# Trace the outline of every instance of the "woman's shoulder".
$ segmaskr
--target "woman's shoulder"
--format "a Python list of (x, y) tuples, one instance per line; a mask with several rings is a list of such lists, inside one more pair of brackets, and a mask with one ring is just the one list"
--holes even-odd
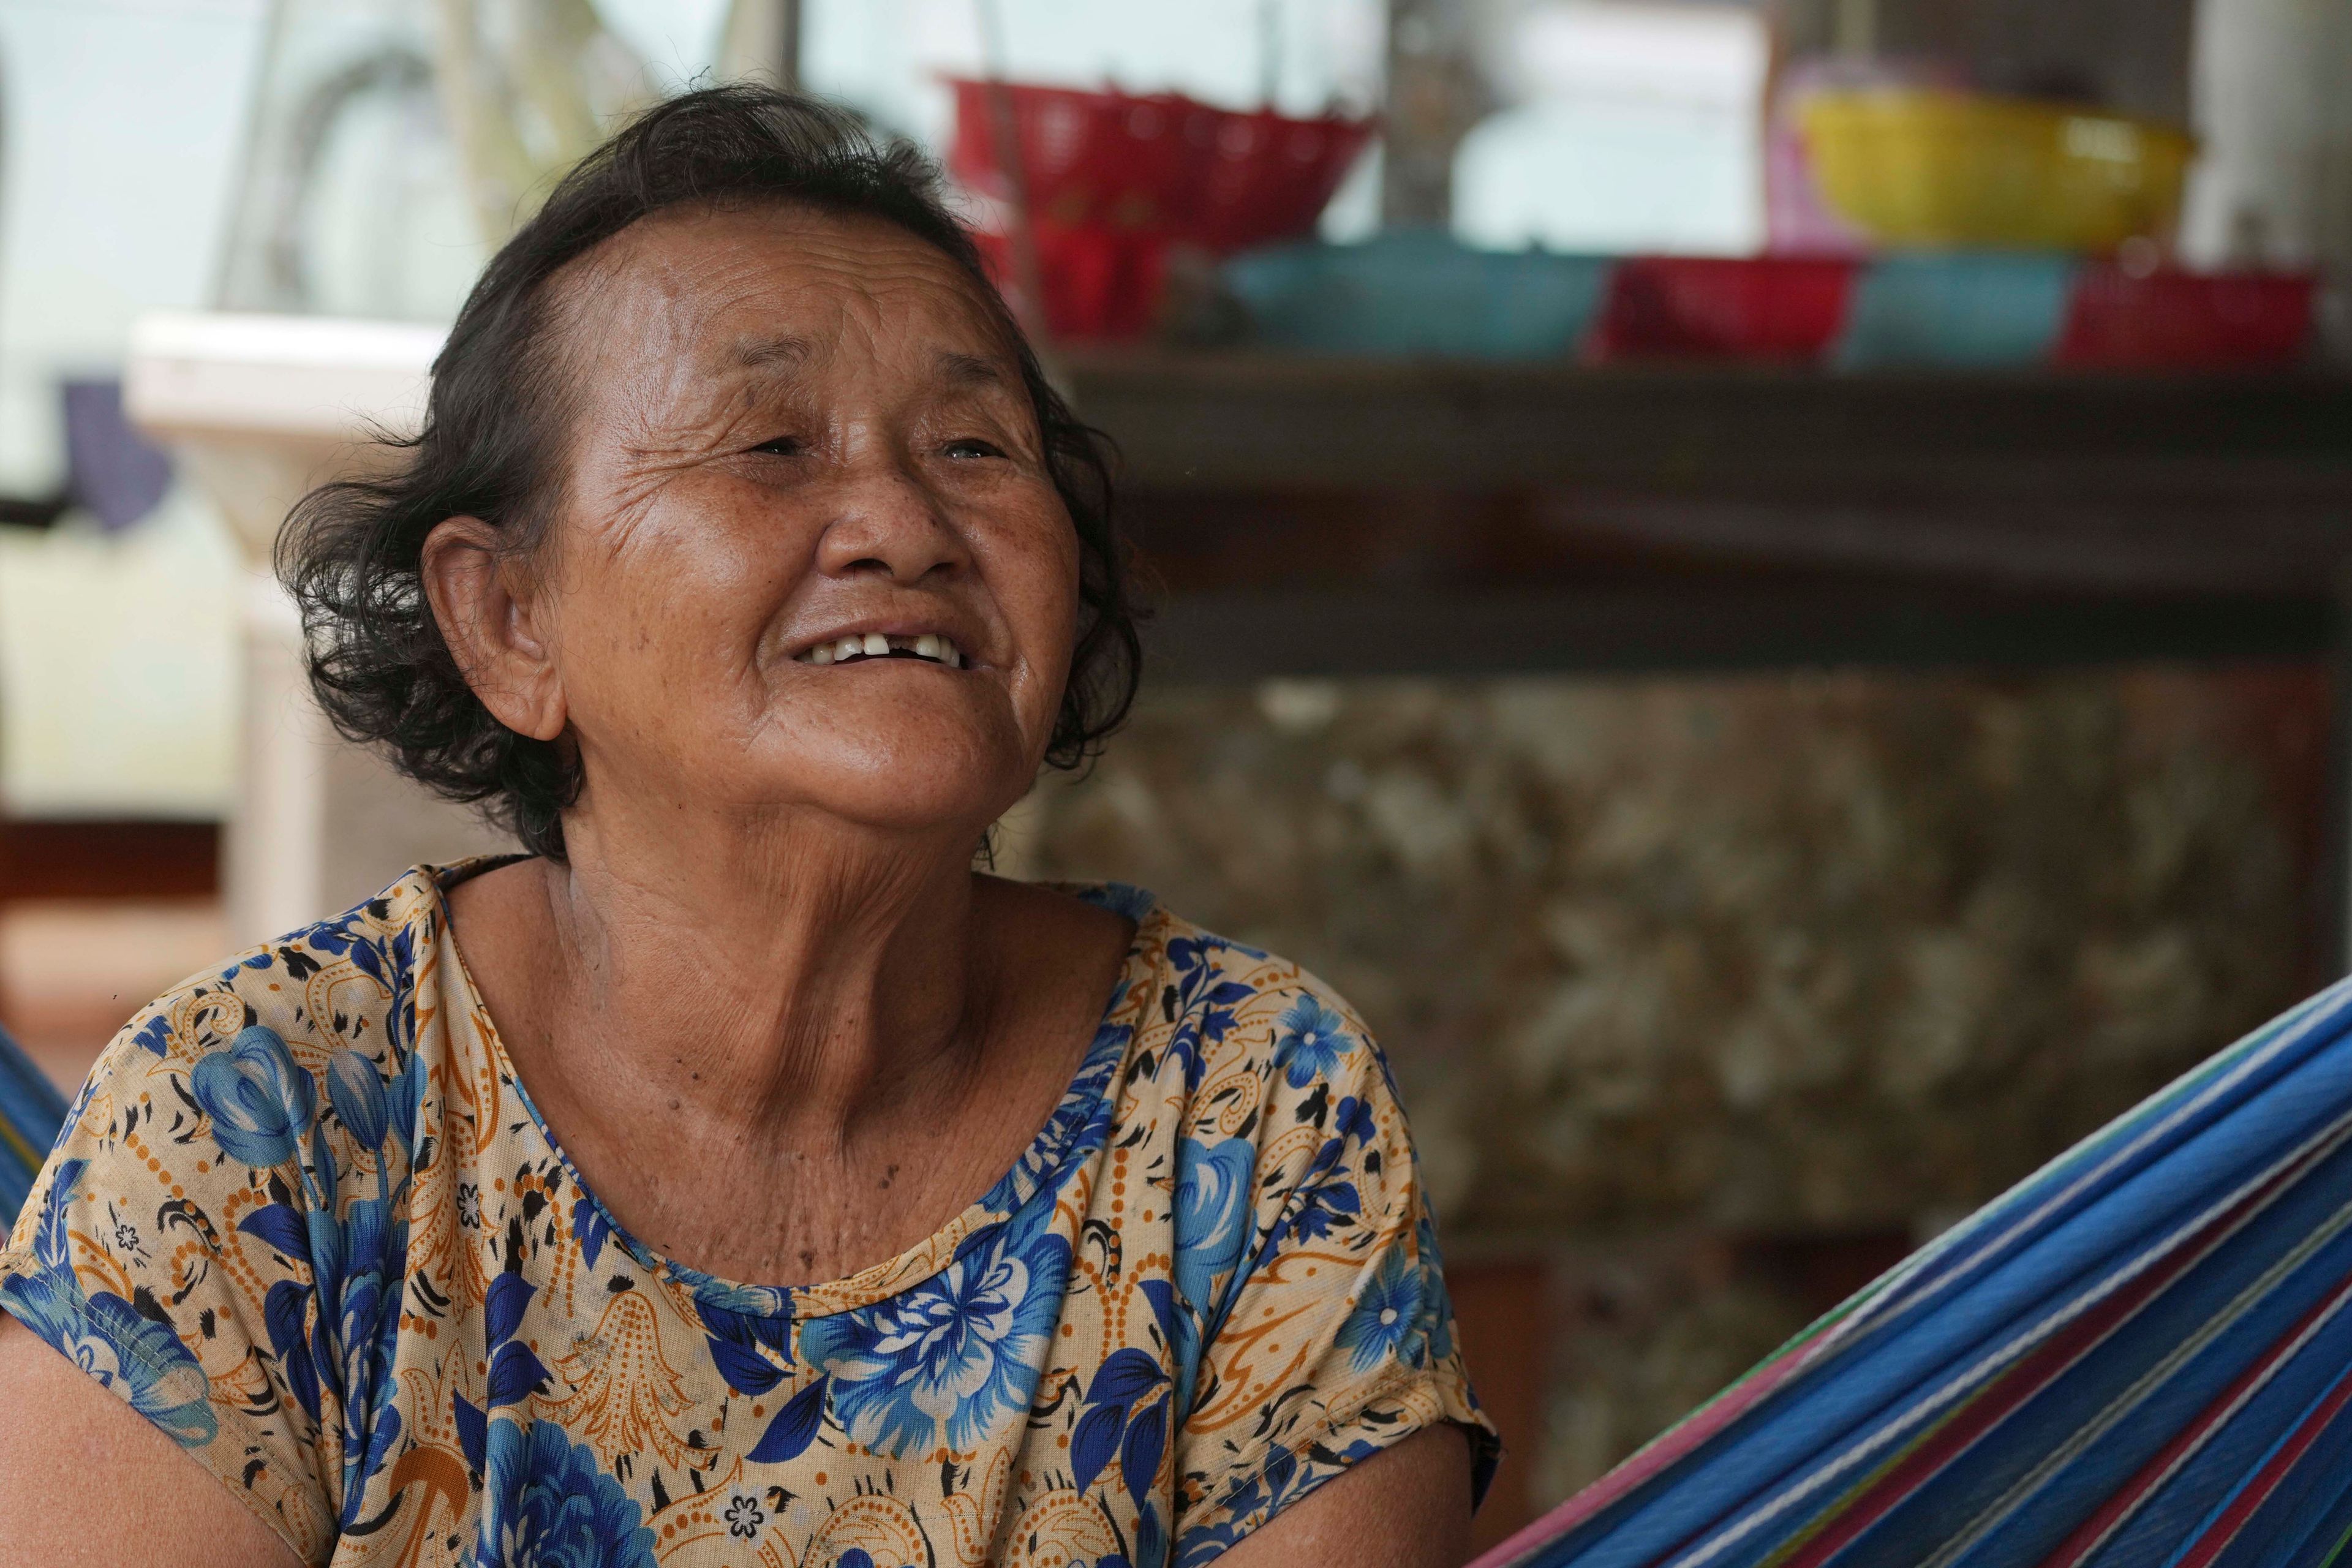
[(0, 1256), (0, 1307), (81, 1365), (220, 1476), (302, 1557), (321, 1559), (337, 1517), (336, 1489), (317, 1458), (338, 1426), (352, 1366), (342, 1346), (390, 1343), (383, 1326), (397, 1322), (405, 1221), (401, 1186), (424, 1153), (425, 1063), (415, 1047), (420, 987), (428, 987), (438, 883), (422, 868), (346, 912), (271, 941), (185, 980), (138, 1012), (97, 1060)]
[(1194, 1086), (1245, 1070), (1284, 1097), (1317, 1093), (1387, 1100), (1394, 1095), (1386, 1058), (1361, 1016), (1338, 989), (1294, 960), (1242, 940), (1220, 934), (1174, 911), (1147, 890), (1117, 882), (1074, 887), (1068, 890), (1136, 921), (1139, 954), (1150, 970), (1146, 994), (1139, 997), (1140, 1028), (1157, 1037), (1162, 1058), (1182, 1062)]
[[(266, 1189), (275, 1202), (331, 1207), (337, 1194), (270, 1184), (276, 1173), (299, 1168), (316, 1175), (328, 1142), (381, 1145), (415, 1125), (425, 1071), (415, 1048), (420, 990), (430, 964), (439, 901), (436, 870), (420, 866), (352, 909), (264, 942), (187, 977), (135, 1012), (95, 1060), (64, 1120), (59, 1140), (23, 1213), (18, 1243), (37, 1207), (114, 1203), (125, 1214), (152, 1209), (155, 1197), (193, 1216), (250, 1208)], [(276, 1221), (246, 1214), (241, 1227), (262, 1235)]]
[(287, 1130), (302, 1106), (327, 1107), (340, 1089), (348, 1097), (371, 1078), (393, 1086), (408, 1065), (440, 907), (436, 869), (419, 866), (350, 910), (262, 942), (185, 978), (138, 1009), (97, 1058), (67, 1117), (68, 1130), (94, 1121), (110, 1125), (141, 1112), (184, 1119), (200, 1110), (226, 1154), (252, 1166), (268, 1166), (291, 1153)]
[(387, 1035), (404, 1034), (413, 1023), (418, 984), (437, 929), (440, 904), (436, 868), (416, 867), (372, 897), (338, 914), (277, 936), (184, 978), (133, 1014), (100, 1058), (100, 1067), (123, 1055), (186, 1067), (210, 1054), (233, 1047), (239, 1037), (256, 1027), (319, 1048), (301, 1053), (307, 1064), (323, 1075), (326, 1052), (351, 1047), (376, 1048)]

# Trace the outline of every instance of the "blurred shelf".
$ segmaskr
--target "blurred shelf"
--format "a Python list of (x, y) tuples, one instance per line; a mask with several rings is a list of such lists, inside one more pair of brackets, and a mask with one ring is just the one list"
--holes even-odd
[(1542, 590), (1168, 595), (1143, 628), (1151, 679), (1219, 683), (1283, 677), (1440, 677), (1732, 671), (1832, 667), (1963, 668), (2007, 671), (2141, 661), (2305, 660), (2329, 655), (2337, 623), (2325, 602), (2269, 597), (2132, 598), (1954, 591), (1919, 584), (1757, 581), (1740, 588), (1702, 581)]
[(1235, 353), (1087, 353), (1068, 354), (1063, 365), (1082, 416), (1119, 438), (1133, 481), (1153, 490), (1435, 484), (1449, 489), (1635, 481), (1677, 490), (1805, 479), (1849, 487), (1893, 479), (2006, 474), (2018, 467), (2123, 481), (2134, 471), (2210, 472), (2244, 486), (2319, 479), (2352, 494), (2352, 379), (2311, 376), (1929, 374), (1848, 374), (1769, 366), (1616, 367), (1322, 359)]
[(1109, 432), (1121, 448), (1125, 515), (1164, 602), (1149, 637), (1162, 670), (1174, 676), (1727, 668), (1843, 663), (2026, 666), (2150, 658), (2305, 658), (2331, 649), (2352, 533), (2352, 381), (2323, 377), (1927, 374), (1851, 375), (1767, 366), (1608, 368), (1292, 359), (1235, 353), (1070, 355), (1062, 367), (1082, 417)]

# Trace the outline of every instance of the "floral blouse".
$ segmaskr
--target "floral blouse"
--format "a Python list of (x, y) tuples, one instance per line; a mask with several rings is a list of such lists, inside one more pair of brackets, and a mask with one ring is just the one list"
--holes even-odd
[(792, 1288), (733, 1283), (665, 1258), (621, 1229), (558, 1147), (519, 1081), (449, 936), (442, 889), (470, 868), (417, 868), (366, 904), (194, 979), (134, 1016), (97, 1063), (0, 1258), (0, 1305), (183, 1445), (307, 1563), (898, 1567), (916, 1564), (1154, 1565), (1205, 1563), (1341, 1468), (1438, 1421), (1471, 1431), (1482, 1488), (1496, 1446), (1466, 1382), (1412, 1144), (1381, 1054), (1344, 1004), (1292, 963), (1203, 932), (1119, 885), (1078, 891), (1139, 922), (1118, 986), (1076, 1078), (1027, 1153), (981, 1199), (910, 1251), (841, 1280)]

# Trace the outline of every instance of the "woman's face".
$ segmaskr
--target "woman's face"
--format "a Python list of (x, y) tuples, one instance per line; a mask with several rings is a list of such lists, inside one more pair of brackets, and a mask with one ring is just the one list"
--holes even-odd
[(589, 258), (561, 300), (566, 384), (574, 390), (566, 492), (535, 575), (530, 608), (585, 771), (590, 808), (613, 795), (745, 811), (805, 807), (881, 828), (982, 827), (1022, 795), (1042, 759), (1066, 686), (1078, 610), (1079, 545), (1048, 474), (1036, 420), (1005, 331), (980, 289), (943, 254), (886, 222), (771, 208), (667, 215), (635, 225)]

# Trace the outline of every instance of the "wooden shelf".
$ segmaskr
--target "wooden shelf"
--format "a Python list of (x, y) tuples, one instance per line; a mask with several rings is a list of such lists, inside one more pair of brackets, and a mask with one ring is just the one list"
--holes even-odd
[(1430, 484), (1456, 488), (1632, 482), (1677, 490), (1801, 480), (1847, 488), (1895, 479), (2002, 479), (2020, 470), (2126, 486), (2159, 474), (2256, 486), (2322, 481), (2352, 494), (2352, 378), (2090, 374), (1840, 374), (1773, 367), (1613, 368), (1288, 358), (1254, 353), (1090, 353), (1069, 358), (1063, 368), (1082, 415), (1118, 437), (1136, 484), (1173, 490)]
[(1223, 679), (1271, 673), (1742, 667), (1791, 663), (2063, 663), (2116, 659), (2311, 657), (2332, 645), (2337, 584), (2352, 546), (2352, 381), (2313, 376), (1853, 375), (1759, 367), (1585, 368), (1282, 359), (1253, 354), (1157, 353), (1076, 355), (1061, 366), (1080, 413), (1120, 445), (1125, 516), (1164, 599), (1152, 646), (1167, 673)]

